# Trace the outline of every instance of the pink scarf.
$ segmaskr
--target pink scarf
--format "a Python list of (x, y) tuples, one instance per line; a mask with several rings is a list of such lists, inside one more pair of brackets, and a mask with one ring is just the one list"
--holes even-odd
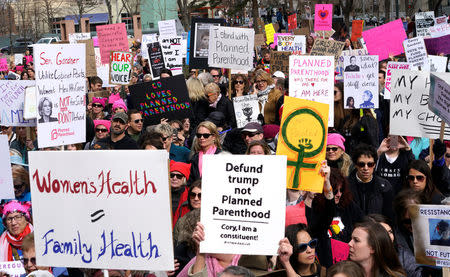
[(215, 146), (211, 146), (206, 152), (200, 151), (199, 154), (199, 168), (200, 178), (202, 175), (202, 165), (203, 155), (206, 154), (215, 154), (215, 153), (217, 149), (217, 147)]
[[(206, 254), (206, 268), (208, 276), (209, 277), (215, 277), (221, 272), (225, 269), (219, 263), (217, 259), (208, 254)], [(188, 277), (188, 273), (189, 269), (193, 266), (196, 260), (195, 256), (183, 269), (177, 276), (178, 277)], [(234, 255), (232, 261), (230, 265), (237, 266), (241, 255)]]

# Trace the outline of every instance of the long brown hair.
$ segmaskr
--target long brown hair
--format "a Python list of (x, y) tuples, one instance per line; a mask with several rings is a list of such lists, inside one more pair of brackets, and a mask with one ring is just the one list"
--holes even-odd
[[(432, 176), (430, 168), (426, 162), (422, 160), (412, 160), (408, 166), (408, 176), (410, 170), (413, 169), (418, 171), (425, 175), (426, 179), (426, 184), (424, 190), (420, 193), (422, 201), (425, 204), (431, 204), (432, 197), (433, 193), (439, 193), (439, 191), (434, 184), (432, 180)], [(408, 180), (405, 180), (405, 186), (406, 188), (410, 188)]]
[[(341, 189), (342, 195), (341, 197), (338, 204), (337, 204), (340, 208), (344, 208), (351, 204), (353, 199), (353, 195), (349, 188), (349, 184), (348, 179), (344, 177), (339, 169), (335, 168), (331, 168), (330, 175), (330, 182), (334, 192), (340, 185)], [(325, 197), (321, 194), (317, 194), (313, 201), (313, 207), (318, 211), (323, 211), (325, 207)]]
[(238, 78), (242, 78), (242, 79), (244, 83), (243, 95), (247, 95), (249, 91), (249, 85), (247, 76), (246, 76), (242, 74), (237, 74), (232, 76), (232, 89), (231, 98), (236, 97), (236, 93), (235, 86), (236, 83)]
[(377, 269), (388, 274), (389, 276), (396, 277), (401, 276), (405, 276), (406, 274), (402, 267), (392, 241), (391, 240), (387, 231), (381, 224), (369, 221), (364, 222), (355, 224), (355, 229), (360, 228), (367, 232), (368, 236), (367, 242), (374, 252), (373, 255), (374, 267), (372, 268), (372, 272), (375, 273)]

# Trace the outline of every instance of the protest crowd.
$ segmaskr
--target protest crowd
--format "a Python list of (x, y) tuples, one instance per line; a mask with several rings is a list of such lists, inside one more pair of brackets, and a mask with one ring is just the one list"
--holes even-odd
[[(448, 276), (445, 253), (450, 253), (450, 216), (444, 212), (450, 196), (449, 63), (450, 52), (448, 18), (424, 31), (400, 19), (364, 31), (353, 22), (352, 33), (346, 25), (335, 26), (323, 12), (330, 6), (317, 4), (312, 19), (297, 23), (297, 17), (266, 24), (259, 35), (253, 29), (232, 27), (221, 19), (194, 19), (189, 40), (177, 33), (145, 35), (130, 42), (124, 34), (120, 41), (108, 41), (108, 31), (118, 34), (123, 26), (112, 24), (109, 30), (97, 28), (98, 41), (44, 45), (24, 53), (22, 62), (9, 64), (0, 81), (1, 96), (1, 132), (4, 161), (0, 184), (5, 192), (0, 210), (3, 221), (0, 243), (0, 272), (9, 261), (24, 265), (20, 276), (148, 276), (211, 277), (222, 276), (353, 277)], [(78, 254), (89, 253), (81, 229), (73, 230), (74, 236), (57, 237), (57, 222), (78, 222), (82, 216), (69, 213), (76, 209), (83, 209), (87, 202), (69, 202), (93, 195), (100, 197), (90, 211), (100, 225), (113, 213), (106, 207), (118, 196), (130, 202), (115, 202), (115, 208), (128, 211), (113, 219), (116, 233), (103, 231), (103, 253), (94, 256), (92, 260), (103, 260), (109, 237), (112, 245), (124, 226), (140, 226), (151, 213), (165, 218), (148, 224), (164, 226), (170, 249), (155, 248), (156, 231), (149, 234), (148, 270), (139, 270), (127, 259), (128, 266), (113, 267), (125, 244), (112, 250), (110, 267), (93, 267), (90, 262), (65, 264), (52, 256), (75, 251), (68, 259), (79, 260)], [(160, 185), (145, 181), (145, 193), (138, 185), (149, 175), (141, 175), (141, 167), (168, 174), (169, 194), (165, 205), (126, 210), (140, 193), (148, 201), (163, 190)], [(109, 171), (100, 188), (81, 181), (92, 176), (104, 179), (103, 165), (127, 168), (123, 183), (115, 182)], [(281, 232), (241, 233), (241, 226), (231, 223), (261, 221)], [(135, 231), (128, 255), (146, 257), (143, 239)], [(167, 160), (147, 162), (133, 153), (165, 153)], [(417, 220), (423, 215), (421, 207), (433, 207), (434, 215), (422, 229)], [(249, 188), (246, 195), (240, 188), (220, 196), (220, 203), (207, 197), (222, 194), (227, 185)], [(158, 257), (173, 257), (169, 268), (151, 266)], [(284, 172), (266, 162), (283, 155)], [(223, 219), (217, 228), (229, 228), (220, 237), (212, 226), (219, 216)], [(46, 206), (53, 215), (39, 213), (38, 207)], [(77, 172), (79, 184), (69, 181), (72, 172)], [(227, 160), (225, 170), (211, 162)], [(260, 197), (253, 196), (259, 186), (266, 186)], [(263, 250), (251, 250), (248, 245), (257, 242)], [(441, 251), (439, 255), (418, 255), (432, 250)], [(282, 199), (269, 192), (268, 186), (281, 193)], [(424, 261), (431, 257), (437, 261), (432, 265)], [(214, 220), (202, 221), (209, 212)], [(34, 107), (34, 117), (24, 116)], [(49, 198), (39, 198), (46, 191)], [(37, 221), (45, 216), (45, 224)], [(164, 209), (171, 206), (170, 215)], [(134, 160), (141, 161), (138, 169)]]

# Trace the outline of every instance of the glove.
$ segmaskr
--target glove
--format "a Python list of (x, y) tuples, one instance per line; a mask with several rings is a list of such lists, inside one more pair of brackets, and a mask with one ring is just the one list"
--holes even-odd
[(436, 140), (434, 140), (433, 150), (434, 156), (435, 154), (435, 159), (440, 159), (446, 152), (446, 148), (445, 144), (438, 139)]

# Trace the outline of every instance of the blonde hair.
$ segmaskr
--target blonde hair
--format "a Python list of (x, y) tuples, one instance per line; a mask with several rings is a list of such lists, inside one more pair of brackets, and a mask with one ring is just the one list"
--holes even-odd
[(23, 183), (25, 186), (28, 191), (30, 188), (29, 178), (29, 174), (28, 171), (26, 171), (24, 167), (20, 165), (13, 165), (11, 166), (13, 179), (20, 179)]
[(255, 74), (254, 78), (255, 82), (258, 77), (261, 79), (266, 81), (268, 86), (272, 85), (274, 82), (270, 75), (270, 74), (263, 70), (260, 69), (256, 71)]
[(186, 81), (190, 100), (197, 101), (204, 99), (206, 99), (205, 89), (202, 83), (198, 78), (192, 77)]
[[(198, 125), (196, 129), (196, 134), (201, 126), (209, 130), (214, 137), (214, 142), (215, 146), (219, 149), (221, 149), (220, 138), (217, 128), (215, 124), (209, 121), (203, 121)], [(195, 138), (193, 147), (195, 152), (197, 153), (203, 149), (200, 146), (197, 138)]]
[(220, 87), (215, 83), (208, 83), (205, 87), (206, 94), (213, 93), (219, 94), (220, 92)]

